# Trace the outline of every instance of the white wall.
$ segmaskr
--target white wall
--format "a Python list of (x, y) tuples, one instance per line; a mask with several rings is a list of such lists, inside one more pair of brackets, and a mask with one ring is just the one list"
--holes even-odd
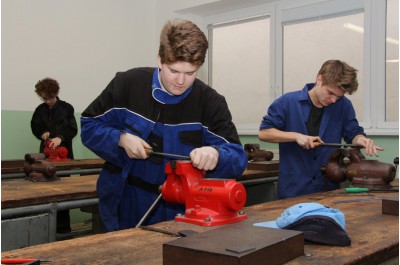
[[(149, 0), (145, 1), (135, 0), (1, 0), (1, 7), (1, 58), (2, 62), (1, 75), (1, 109), (15, 111), (33, 111), (41, 102), (34, 91), (34, 86), (39, 79), (50, 77), (57, 79), (61, 85), (60, 98), (72, 104), (77, 112), (82, 112), (98, 94), (102, 91), (117, 72), (140, 66), (155, 66), (158, 49), (160, 31), (166, 20), (179, 17), (189, 19), (198, 24), (201, 29), (207, 32), (204, 16), (210, 15), (243, 6), (269, 2), (274, 0), (218, 0)], [(198, 77), (207, 83), (208, 77), (208, 69), (206, 63), (200, 71)]]
[(155, 66), (158, 44), (158, 38), (155, 33), (155, 0), (139, 1), (123, 0), (1, 0), (2, 32), (1, 40), (2, 48), (1, 96), (2, 110), (33, 110), (41, 102), (34, 92), (34, 86), (39, 79), (49, 76), (58, 80), (60, 84), (60, 98), (72, 104), (77, 112), (83, 111), (88, 105), (106, 86), (113, 77), (117, 71), (122, 71), (138, 66)]

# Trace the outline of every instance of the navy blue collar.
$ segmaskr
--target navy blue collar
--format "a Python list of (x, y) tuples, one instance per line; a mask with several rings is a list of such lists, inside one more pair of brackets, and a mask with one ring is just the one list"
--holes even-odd
[(181, 102), (191, 91), (193, 87), (193, 85), (182, 94), (178, 96), (172, 94), (167, 91), (162, 89), (161, 82), (160, 83), (158, 72), (159, 72), (159, 68), (158, 68), (154, 71), (153, 75), (152, 84), (152, 94), (154, 99), (159, 102), (163, 104), (176, 104)]

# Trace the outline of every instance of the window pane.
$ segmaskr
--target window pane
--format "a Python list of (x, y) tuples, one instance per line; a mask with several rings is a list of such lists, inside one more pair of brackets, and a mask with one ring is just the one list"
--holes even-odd
[(399, 98), (399, 38), (399, 0), (387, 0), (386, 44), (386, 110), (385, 121), (390, 122), (399, 122), (399, 104), (398, 106)]
[(283, 63), (283, 93), (302, 89), (306, 83), (314, 83), (319, 69), (326, 60), (333, 59), (341, 60), (358, 69), (358, 73), (359, 89), (352, 95), (345, 95), (350, 98), (357, 113), (357, 117), (360, 122), (364, 120), (363, 113), (363, 109), (364, 93), (368, 93), (364, 90), (363, 63), (364, 44), (363, 46), (364, 13), (357, 13), (337, 17), (285, 25), (283, 31), (284, 44), (283, 52), (284, 56)]
[(212, 40), (211, 57), (212, 71), (211, 75), (212, 87), (225, 96), (232, 114), (233, 120), (240, 132), (244, 129), (251, 129), (258, 130), (262, 115), (266, 112), (267, 107), (271, 102), (270, 97), (270, 18), (264, 17), (256, 20), (240, 21), (234, 24), (219, 25), (212, 29)]

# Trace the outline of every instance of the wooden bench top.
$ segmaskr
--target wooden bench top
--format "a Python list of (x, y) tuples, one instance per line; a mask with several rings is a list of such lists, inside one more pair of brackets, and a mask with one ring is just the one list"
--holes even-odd
[(2, 181), (1, 190), (1, 195), (2, 209), (43, 204), (53, 202), (57, 202), (89, 198), (97, 198), (96, 186), (98, 175), (88, 175), (86, 176), (61, 177), (59, 181), (45, 182), (33, 182), (25, 179), (5, 180)]
[[(55, 162), (51, 162), (56, 168), (56, 170), (65, 170), (78, 169), (101, 168), (104, 163), (104, 159), (75, 159), (73, 160), (59, 161)], [(25, 160), (1, 160), (1, 174), (20, 173), (24, 173), (24, 166)]]
[[(399, 246), (399, 220), (398, 216), (382, 214), (382, 198), (398, 198), (398, 192), (379, 193), (347, 194), (342, 189), (330, 192), (318, 193), (299, 197), (265, 203), (248, 207), (244, 209), (248, 216), (247, 222), (253, 223), (274, 220), (287, 208), (295, 204), (303, 202), (315, 202), (341, 210), (345, 214), (346, 222), (346, 230), (352, 241), (352, 245), (348, 247), (327, 246), (305, 242), (304, 251), (305, 255), (286, 263), (290, 265), (306, 264), (311, 265), (322, 264), (326, 265), (349, 264), (377, 264), (390, 258), (398, 256)], [(129, 229), (119, 231), (52, 243), (44, 244), (6, 252), (2, 252), (2, 258), (21, 257), (28, 257), (51, 258), (51, 265), (62, 264), (121, 264), (162, 265), (162, 244), (177, 238), (163, 233), (138, 229)], [(190, 224), (170, 221), (157, 224), (150, 227), (175, 233), (181, 230), (193, 230), (199, 232), (207, 231), (218, 227), (202, 227)]]

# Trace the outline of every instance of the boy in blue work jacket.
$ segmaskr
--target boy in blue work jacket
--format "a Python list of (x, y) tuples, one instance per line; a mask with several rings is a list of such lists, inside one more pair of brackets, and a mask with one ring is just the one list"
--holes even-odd
[[(156, 199), (158, 187), (166, 181), (165, 164), (171, 160), (167, 157), (148, 156), (146, 150), (150, 149), (157, 152), (190, 156), (191, 162), (195, 168), (207, 171), (206, 177), (235, 179), (241, 176), (247, 165), (247, 157), (241, 144), (229, 110), (224, 97), (218, 94), (215, 90), (196, 78), (199, 68), (203, 65), (208, 47), (208, 42), (203, 32), (192, 22), (185, 20), (173, 20), (166, 23), (161, 32), (157, 68), (137, 68), (118, 73), (99, 96), (88, 107), (82, 114), (81, 120), (82, 130), (81, 136), (83, 144), (106, 161), (98, 180), (97, 187), (100, 215), (103, 222), (105, 232), (135, 227)], [(184, 205), (172, 204), (161, 201), (142, 225), (148, 225), (167, 220), (171, 220), (179, 213), (184, 213)]]
[(383, 151), (383, 149), (375, 145), (372, 139), (366, 138), (363, 128), (359, 126), (354, 109), (350, 100), (343, 96), (347, 93), (351, 94), (358, 89), (357, 70), (342, 61), (336, 60), (328, 60), (322, 66), (316, 78), (316, 82), (307, 85), (300, 91), (286, 93), (272, 103), (262, 121), (260, 126), (259, 139), (266, 142), (279, 143), (280, 170), (278, 181), (278, 198), (280, 199), (329, 190), (338, 189), (340, 184), (325, 179), (321, 172), (321, 166), (326, 165), (334, 149), (326, 147), (322, 148), (315, 148), (315, 142), (341, 143), (342, 137), (346, 143), (350, 143), (365, 147), (365, 154), (379, 156), (377, 150)]

